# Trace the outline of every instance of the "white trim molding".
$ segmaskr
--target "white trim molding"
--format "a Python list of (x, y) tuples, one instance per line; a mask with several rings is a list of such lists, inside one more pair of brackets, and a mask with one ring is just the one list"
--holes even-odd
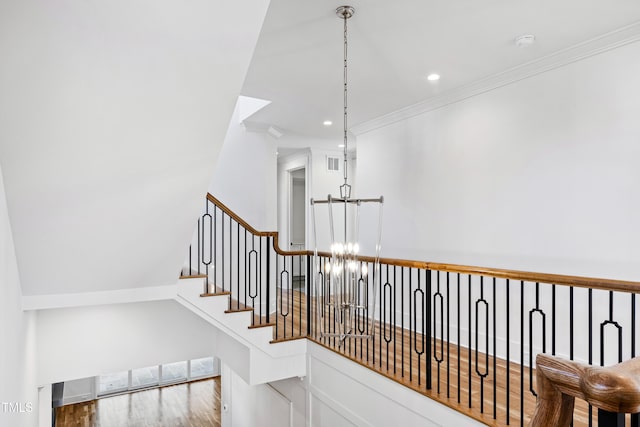
[(506, 70), (479, 80), (450, 90), (426, 100), (354, 126), (350, 129), (353, 134), (358, 136), (387, 125), (419, 115), (474, 96), (569, 64), (640, 40), (640, 21), (540, 58)]

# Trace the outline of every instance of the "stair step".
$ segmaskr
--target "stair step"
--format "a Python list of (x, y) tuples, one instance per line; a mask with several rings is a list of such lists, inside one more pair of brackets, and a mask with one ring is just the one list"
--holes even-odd
[[(248, 327), (248, 329), (255, 329), (267, 327), (275, 327), (277, 322), (273, 321), (267, 322), (265, 317), (261, 317), (257, 314), (255, 314), (255, 309), (237, 301), (234, 299), (230, 299), (230, 309), (225, 310), (224, 313), (227, 314), (249, 312), (254, 312), (253, 321)], [(215, 288), (215, 292), (201, 293), (200, 297), (230, 296), (231, 292), (216, 286)], [(281, 338), (270, 341), (270, 343), (277, 343), (300, 339), (306, 337), (290, 337), (288, 338)]]
[(247, 327), (250, 329), (255, 329), (259, 328), (276, 326), (276, 323), (274, 322), (270, 322), (268, 323), (256, 323)]
[(245, 307), (243, 308), (229, 309), (224, 312), (226, 314), (232, 313), (251, 312), (253, 311), (253, 308), (247, 307)]
[(198, 274), (196, 275), (188, 275), (180, 276), (179, 279), (188, 279), (203, 278), (207, 278), (207, 275), (205, 274)]
[(293, 337), (281, 338), (271, 340), (270, 343), (273, 344), (291, 341), (303, 339), (305, 339), (308, 337), (304, 336), (297, 336)]
[(209, 293), (204, 293), (200, 294), (200, 297), (204, 297), (221, 296), (226, 296), (230, 295), (230, 292), (228, 291), (219, 291), (221, 292)]

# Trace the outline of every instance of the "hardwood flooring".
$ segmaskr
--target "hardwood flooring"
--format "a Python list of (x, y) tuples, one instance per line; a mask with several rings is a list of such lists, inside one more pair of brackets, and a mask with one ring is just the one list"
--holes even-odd
[(176, 427), (180, 426), (207, 427), (220, 427), (221, 423), (220, 382), (220, 376), (212, 379), (201, 380), (193, 382), (130, 393), (61, 407), (56, 409), (56, 427), (136, 427), (157, 426)]
[[(414, 390), (488, 425), (495, 426), (527, 426), (535, 408), (536, 398), (531, 389), (535, 390), (535, 369), (532, 373), (526, 366), (485, 355), (481, 352), (476, 356), (475, 352), (451, 343), (423, 339), (420, 334), (413, 334), (407, 329), (387, 327), (386, 331), (380, 331), (378, 323), (376, 340), (350, 339), (341, 344), (337, 338), (309, 337), (313, 341)], [(274, 328), (274, 342), (283, 341), (290, 337), (304, 337), (307, 329), (307, 313), (306, 294), (296, 290), (291, 293), (282, 292), (282, 296), (289, 304), (288, 316), (276, 316), (278, 328)], [(574, 416), (574, 427), (589, 426), (588, 405), (583, 401), (576, 401)], [(431, 350), (432, 389), (427, 390), (427, 354)], [(593, 409), (593, 425), (597, 425), (597, 410)], [(312, 314), (315, 315), (315, 301), (311, 300)], [(312, 324), (315, 319), (312, 315)]]

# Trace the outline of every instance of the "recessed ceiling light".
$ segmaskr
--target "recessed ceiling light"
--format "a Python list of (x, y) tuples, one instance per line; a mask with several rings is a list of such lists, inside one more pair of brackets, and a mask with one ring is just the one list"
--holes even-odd
[(346, 146), (343, 144), (339, 144), (338, 146), (339, 148), (343, 148)]
[(514, 39), (514, 41), (517, 47), (522, 47), (520, 48), (528, 47), (534, 44), (536, 39), (534, 35), (530, 34), (525, 34), (519, 36)]
[(433, 73), (427, 76), (427, 78), (428, 81), (436, 81), (440, 79), (440, 75), (436, 74), (437, 73)]
[(332, 121), (328, 120), (325, 120), (323, 123), (324, 126), (330, 126), (332, 125)]

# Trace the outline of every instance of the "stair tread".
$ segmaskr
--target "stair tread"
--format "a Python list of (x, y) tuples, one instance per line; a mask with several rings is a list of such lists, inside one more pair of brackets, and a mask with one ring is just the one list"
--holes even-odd
[(248, 328), (250, 329), (254, 329), (266, 327), (272, 327), (276, 325), (276, 323), (274, 322), (268, 322), (263, 323), (254, 323), (254, 324), (249, 326)]
[(181, 275), (179, 278), (180, 280), (185, 279), (204, 278), (208, 277), (207, 276), (206, 274), (197, 274), (195, 275)]
[(271, 340), (270, 343), (271, 344), (275, 344), (285, 342), (298, 340), (307, 338), (307, 336), (295, 336), (293, 337), (279, 338)]
[(224, 291), (224, 292), (206, 293), (204, 293), (200, 294), (200, 297), (204, 297), (221, 296), (226, 296), (230, 295), (230, 292), (228, 291)]
[(233, 313), (248, 312), (253, 311), (253, 308), (248, 307), (244, 307), (244, 308), (231, 309), (225, 310), (225, 313)]
[[(273, 332), (276, 337), (277, 320), (272, 320), (268, 321), (265, 315), (261, 316), (257, 314), (255, 308), (242, 303), (231, 297), (231, 292), (216, 286), (214, 286), (215, 292), (204, 293), (200, 294), (201, 297), (222, 296), (229, 296), (229, 308), (223, 312), (226, 314), (249, 312), (253, 312), (253, 318), (250, 325), (247, 326), (248, 329), (254, 329), (266, 327), (270, 327), (274, 328)], [(281, 338), (275, 338), (269, 342), (275, 344), (277, 343), (306, 338), (306, 336), (294, 336), (296, 337)], [(277, 317), (278, 315), (272, 313), (271, 318)], [(285, 322), (281, 315), (279, 322)]]

